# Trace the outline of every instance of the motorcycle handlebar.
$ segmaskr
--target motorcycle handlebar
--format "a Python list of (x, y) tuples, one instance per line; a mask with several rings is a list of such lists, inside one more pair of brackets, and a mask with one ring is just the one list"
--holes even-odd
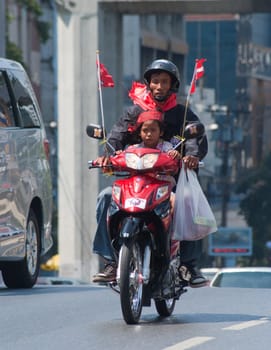
[[(88, 163), (88, 169), (101, 168), (108, 168), (113, 166), (111, 165), (102, 165), (96, 164), (96, 161), (94, 160), (89, 160)], [(203, 161), (199, 161), (198, 166), (199, 168), (204, 167), (204, 163)]]
[(113, 166), (109, 164), (110, 165), (103, 165), (97, 164), (95, 160), (89, 160), (88, 163), (88, 169), (97, 168), (108, 168)]
[(100, 166), (95, 164), (95, 161), (93, 160), (89, 160), (88, 163), (88, 169), (95, 168), (99, 168)]

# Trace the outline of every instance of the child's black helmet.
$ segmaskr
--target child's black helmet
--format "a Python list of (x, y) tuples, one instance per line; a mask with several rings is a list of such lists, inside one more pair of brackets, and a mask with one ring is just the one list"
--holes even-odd
[(179, 71), (176, 65), (170, 61), (165, 59), (158, 59), (154, 61), (146, 68), (146, 69), (143, 76), (146, 84), (149, 85), (151, 75), (156, 72), (163, 71), (167, 72), (172, 78), (172, 82), (171, 91), (174, 92), (178, 92), (178, 91), (180, 84), (180, 76)]

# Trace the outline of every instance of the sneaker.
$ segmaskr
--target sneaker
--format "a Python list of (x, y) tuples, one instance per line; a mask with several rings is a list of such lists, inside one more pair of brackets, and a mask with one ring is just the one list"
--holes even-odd
[(195, 288), (202, 287), (208, 285), (208, 281), (201, 273), (197, 267), (191, 266), (185, 265), (187, 266), (182, 265), (179, 269), (180, 278), (185, 281), (187, 281), (190, 287)]
[(116, 279), (116, 275), (117, 269), (116, 264), (115, 262), (111, 262), (106, 264), (104, 269), (103, 271), (98, 273), (93, 276), (93, 282), (97, 283), (100, 282), (114, 282)]
[(189, 281), (189, 286), (193, 288), (196, 288), (205, 286), (208, 284), (208, 280), (201, 274), (200, 270), (196, 267), (190, 266), (191, 267), (187, 267), (189, 272), (191, 276), (190, 280)]

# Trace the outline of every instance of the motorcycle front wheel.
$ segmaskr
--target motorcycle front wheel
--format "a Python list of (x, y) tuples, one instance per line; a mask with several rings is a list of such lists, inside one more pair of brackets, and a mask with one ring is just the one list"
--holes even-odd
[(121, 248), (119, 256), (120, 262), (120, 299), (122, 312), (124, 320), (128, 324), (135, 324), (139, 321), (141, 314), (143, 302), (143, 290), (142, 267), (142, 255), (140, 247), (138, 243), (135, 241), (127, 245), (124, 244)]

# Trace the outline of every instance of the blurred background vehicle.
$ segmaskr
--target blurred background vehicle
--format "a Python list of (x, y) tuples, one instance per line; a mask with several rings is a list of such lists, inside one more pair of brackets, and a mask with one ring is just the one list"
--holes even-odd
[(49, 164), (49, 143), (47, 139), (37, 99), (28, 77), (22, 65), (12, 60), (0, 58), (0, 268), (5, 285), (10, 288), (30, 288), (36, 283), (40, 267), (41, 258), (52, 246), (51, 226), (52, 208), (52, 191), (51, 174)]
[(250, 288), (271, 288), (271, 267), (237, 267), (233, 268), (223, 268), (219, 270), (213, 278), (210, 284), (210, 287), (227, 287)]
[(201, 268), (201, 272), (204, 276), (206, 278), (211, 282), (211, 281), (216, 274), (219, 270), (219, 268), (217, 267), (210, 267), (208, 268)]

